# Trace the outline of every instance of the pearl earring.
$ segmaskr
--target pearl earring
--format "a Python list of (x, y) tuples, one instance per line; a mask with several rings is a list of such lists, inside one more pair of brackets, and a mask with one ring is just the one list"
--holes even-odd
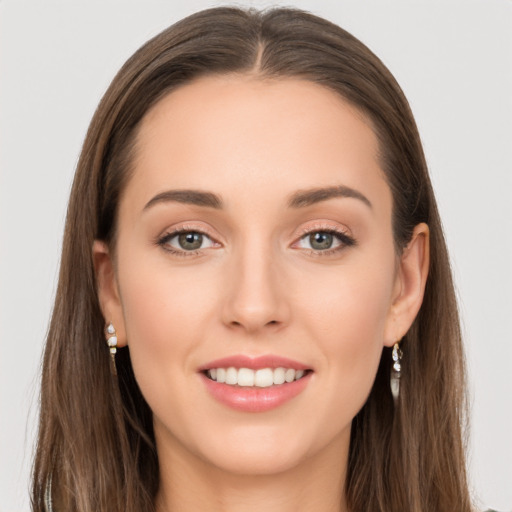
[(403, 354), (402, 350), (400, 349), (399, 342), (396, 342), (393, 347), (392, 356), (393, 363), (392, 365), (390, 383), (391, 391), (395, 404), (397, 403), (399, 397), (400, 389), (401, 365)]
[(107, 341), (106, 339), (108, 345), (112, 361), (114, 373), (116, 373), (115, 356), (117, 349), (117, 343), (118, 341), (116, 331), (113, 324), (110, 322), (106, 327)]

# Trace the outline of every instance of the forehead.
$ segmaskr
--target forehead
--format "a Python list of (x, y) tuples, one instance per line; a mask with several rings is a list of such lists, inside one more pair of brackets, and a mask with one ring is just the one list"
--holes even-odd
[(370, 195), (379, 195), (386, 184), (378, 159), (378, 142), (370, 123), (362, 113), (333, 91), (310, 81), (295, 79), (271, 80), (239, 75), (223, 75), (201, 78), (170, 93), (158, 102), (143, 118), (137, 135), (134, 174), (126, 192), (137, 202), (149, 200), (154, 194), (169, 188), (196, 188), (213, 190), (223, 195), (235, 195), (249, 200), (258, 195), (266, 199), (277, 198), (294, 190), (316, 186), (343, 185), (363, 190)]

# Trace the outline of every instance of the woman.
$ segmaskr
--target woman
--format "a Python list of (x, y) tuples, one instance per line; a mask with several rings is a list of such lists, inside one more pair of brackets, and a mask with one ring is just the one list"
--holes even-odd
[(58, 291), (45, 354), (39, 440), (34, 471), (33, 510), (126, 511), (222, 510), (415, 511), (471, 511), (464, 464), (464, 368), (456, 303), (445, 244), (417, 130), (406, 100), (389, 71), (360, 41), (327, 21), (296, 10), (278, 9), (261, 13), (221, 7), (188, 17), (145, 44), (123, 67), (101, 101), (87, 134), (70, 198)]

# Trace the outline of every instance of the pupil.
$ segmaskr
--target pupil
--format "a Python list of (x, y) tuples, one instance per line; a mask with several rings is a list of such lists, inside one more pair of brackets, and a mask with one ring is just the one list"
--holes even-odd
[(323, 232), (317, 232), (310, 235), (310, 243), (312, 248), (318, 250), (322, 250), (329, 249), (332, 245), (333, 240), (333, 236), (331, 233)]
[(180, 247), (186, 250), (195, 250), (200, 248), (202, 244), (202, 234), (193, 232), (183, 233), (179, 235), (179, 243)]

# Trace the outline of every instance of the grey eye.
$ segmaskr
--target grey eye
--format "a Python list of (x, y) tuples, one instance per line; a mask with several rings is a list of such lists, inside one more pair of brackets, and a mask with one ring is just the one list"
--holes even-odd
[(302, 249), (312, 250), (318, 253), (326, 252), (332, 250), (348, 245), (352, 245), (353, 243), (352, 239), (336, 232), (327, 230), (320, 230), (316, 231), (312, 231), (304, 235), (298, 242), (297, 246)]
[(315, 232), (308, 235), (310, 247), (315, 250), (323, 250), (330, 249), (332, 246), (334, 241), (334, 237), (332, 233), (320, 231), (319, 232)]
[(192, 231), (184, 231), (165, 237), (162, 243), (164, 243), (179, 251), (185, 252), (189, 252), (214, 246), (214, 242), (206, 235), (200, 232)]
[(182, 233), (177, 236), (179, 245), (181, 249), (189, 251), (190, 250), (196, 250), (202, 247), (203, 240), (203, 236), (201, 233), (193, 232), (185, 232), (187, 233)]

